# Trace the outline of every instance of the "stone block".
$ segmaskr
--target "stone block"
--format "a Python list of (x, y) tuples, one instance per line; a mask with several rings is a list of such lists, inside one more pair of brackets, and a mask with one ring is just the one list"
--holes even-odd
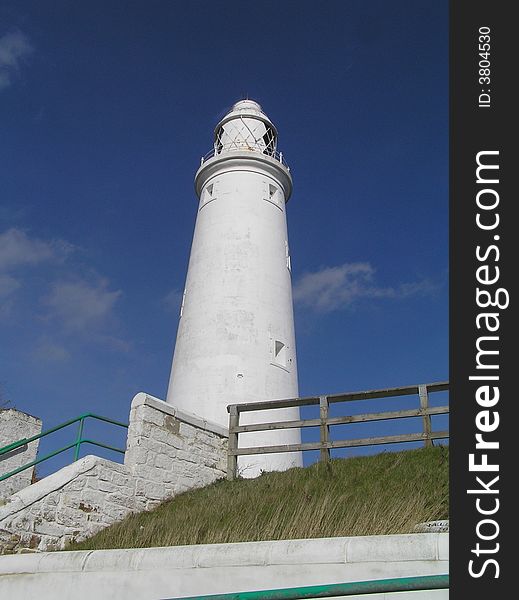
[(171, 445), (175, 447), (180, 447), (185, 445), (185, 440), (178, 433), (174, 433), (165, 428), (160, 428), (156, 427), (153, 431), (150, 437), (155, 441), (162, 442), (160, 443)]
[(103, 504), (107, 496), (108, 493), (97, 490), (86, 489), (82, 491), (79, 497), (71, 500), (71, 506), (75, 507), (79, 504), (79, 500), (89, 505), (94, 507), (94, 510), (98, 511)]
[(79, 492), (84, 489), (85, 486), (88, 478), (95, 482), (95, 478), (91, 477), (87, 478), (85, 477), (86, 478), (77, 479), (73, 481), (66, 485), (67, 491), (74, 492)]
[(142, 446), (138, 446), (127, 453), (126, 460), (125, 464), (128, 466), (132, 466), (136, 465), (145, 464), (147, 460), (148, 456), (148, 449)]
[[(132, 499), (129, 495), (121, 493), (120, 490), (110, 494), (107, 498), (106, 502), (113, 504), (124, 506), (128, 506), (132, 504)], [(103, 508), (105, 505), (103, 503)]]
[(116, 486), (122, 486), (126, 487), (132, 485), (132, 479), (130, 475), (126, 473), (123, 473), (113, 472), (111, 480)]
[(169, 457), (162, 454), (156, 454), (154, 462), (154, 466), (160, 468), (158, 469), (163, 469), (170, 470), (172, 466), (172, 462), (170, 458)]
[(188, 451), (182, 450), (178, 450), (177, 455), (177, 459), (180, 461), (187, 463), (193, 464), (197, 464), (198, 462), (198, 457), (193, 453)]
[(135, 484), (135, 496), (142, 496), (146, 493), (145, 492), (146, 479), (145, 479), (141, 477), (136, 477)]
[(177, 435), (180, 433), (180, 428), (181, 422), (174, 417), (170, 415), (166, 415), (164, 418), (164, 427), (170, 434)]
[(49, 521), (45, 520), (35, 524), (34, 529), (37, 534), (42, 535), (46, 535), (51, 536), (57, 538), (61, 537), (68, 528), (67, 525), (70, 527), (70, 531), (74, 529), (74, 525), (63, 523), (59, 520)]
[(149, 482), (145, 483), (145, 494), (146, 498), (154, 500), (155, 499), (162, 500), (165, 496), (165, 488), (164, 484)]
[(64, 547), (64, 543), (63, 538), (56, 538), (49, 536), (42, 536), (39, 544), (37, 549), (41, 552), (50, 552), (63, 549)]
[(103, 507), (102, 519), (100, 519), (100, 523), (103, 523), (109, 525), (119, 521), (125, 518), (132, 511), (127, 507), (126, 507), (109, 503), (106, 503)]
[(162, 500), (148, 500), (146, 506), (145, 510), (147, 511), (151, 511), (152, 510), (161, 504)]
[(142, 419), (142, 422), (152, 423), (153, 424), (162, 427), (164, 424), (164, 420), (165, 414), (153, 408), (146, 406)]
[(104, 480), (100, 480), (98, 483), (98, 490), (102, 492), (105, 492), (110, 493), (115, 492), (118, 488), (118, 486), (110, 481)]

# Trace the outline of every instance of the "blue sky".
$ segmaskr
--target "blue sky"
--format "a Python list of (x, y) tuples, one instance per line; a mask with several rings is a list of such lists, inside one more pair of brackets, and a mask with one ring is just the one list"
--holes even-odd
[(126, 421), (132, 396), (140, 390), (165, 398), (176, 331), (180, 293), (183, 288), (197, 205), (192, 181), (201, 156), (211, 149), (213, 126), (235, 101), (247, 96), (259, 101), (279, 130), (279, 144), (294, 176), (294, 192), (288, 206), (300, 388), (301, 395), (395, 386), (448, 379), (448, 6), (443, 1), (260, 1), (256, 3), (181, 1), (87, 2), (5, 0), (0, 7), (0, 379), (4, 396), (16, 407), (41, 417), (46, 428), (88, 410)]

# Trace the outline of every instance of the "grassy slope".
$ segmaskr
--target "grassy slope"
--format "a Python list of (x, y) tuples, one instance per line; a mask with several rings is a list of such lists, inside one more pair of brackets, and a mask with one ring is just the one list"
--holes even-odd
[(448, 447), (441, 447), (381, 454), (374, 456), (332, 460), (328, 465), (320, 464), (279, 473), (266, 473), (254, 480), (220, 481), (202, 489), (187, 492), (163, 503), (151, 512), (133, 515), (79, 544), (72, 544), (69, 549), (127, 548), (280, 539), (406, 533), (411, 532), (417, 522), (448, 518)]

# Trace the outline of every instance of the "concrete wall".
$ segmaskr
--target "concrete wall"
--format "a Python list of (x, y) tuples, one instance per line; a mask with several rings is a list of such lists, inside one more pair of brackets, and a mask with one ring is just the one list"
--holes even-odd
[[(14, 600), (37, 597), (41, 600), (60, 598), (118, 600), (154, 600), (206, 594), (281, 588), (409, 576), (443, 574), (448, 573), (448, 534), (411, 534), (413, 535), (380, 536), (256, 542), (123, 550), (86, 551), (0, 557), (0, 596)], [(426, 593), (412, 592), (412, 598), (443, 600), (449, 597), (447, 590)], [(370, 600), (380, 600), (384, 595), (369, 596)]]
[[(1, 409), (0, 414), (0, 448), (24, 438), (29, 438), (41, 432), (42, 424), (41, 419), (14, 409)], [(0, 456), (0, 476), (34, 460), (38, 449), (39, 440)], [(30, 484), (33, 479), (34, 467), (22, 472), (0, 483), (0, 500), (7, 497)]]
[(159, 400), (142, 393), (136, 395), (132, 403), (125, 461), (124, 465), (93, 456), (87, 456), (11, 496), (5, 505), (0, 507), (0, 553), (16, 552), (23, 548), (30, 548), (42, 551), (64, 548), (68, 541), (85, 539), (132, 513), (153, 508), (165, 499), (187, 490), (208, 485), (217, 479), (225, 476), (227, 438), (225, 430), (179, 411)]

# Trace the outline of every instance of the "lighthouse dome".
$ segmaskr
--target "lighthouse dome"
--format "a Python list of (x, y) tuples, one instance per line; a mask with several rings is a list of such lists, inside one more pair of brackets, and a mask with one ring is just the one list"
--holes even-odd
[(253, 100), (245, 99), (246, 100), (241, 100), (235, 103), (232, 108), (231, 112), (235, 111), (239, 111), (256, 112), (259, 114), (263, 112), (260, 104)]

